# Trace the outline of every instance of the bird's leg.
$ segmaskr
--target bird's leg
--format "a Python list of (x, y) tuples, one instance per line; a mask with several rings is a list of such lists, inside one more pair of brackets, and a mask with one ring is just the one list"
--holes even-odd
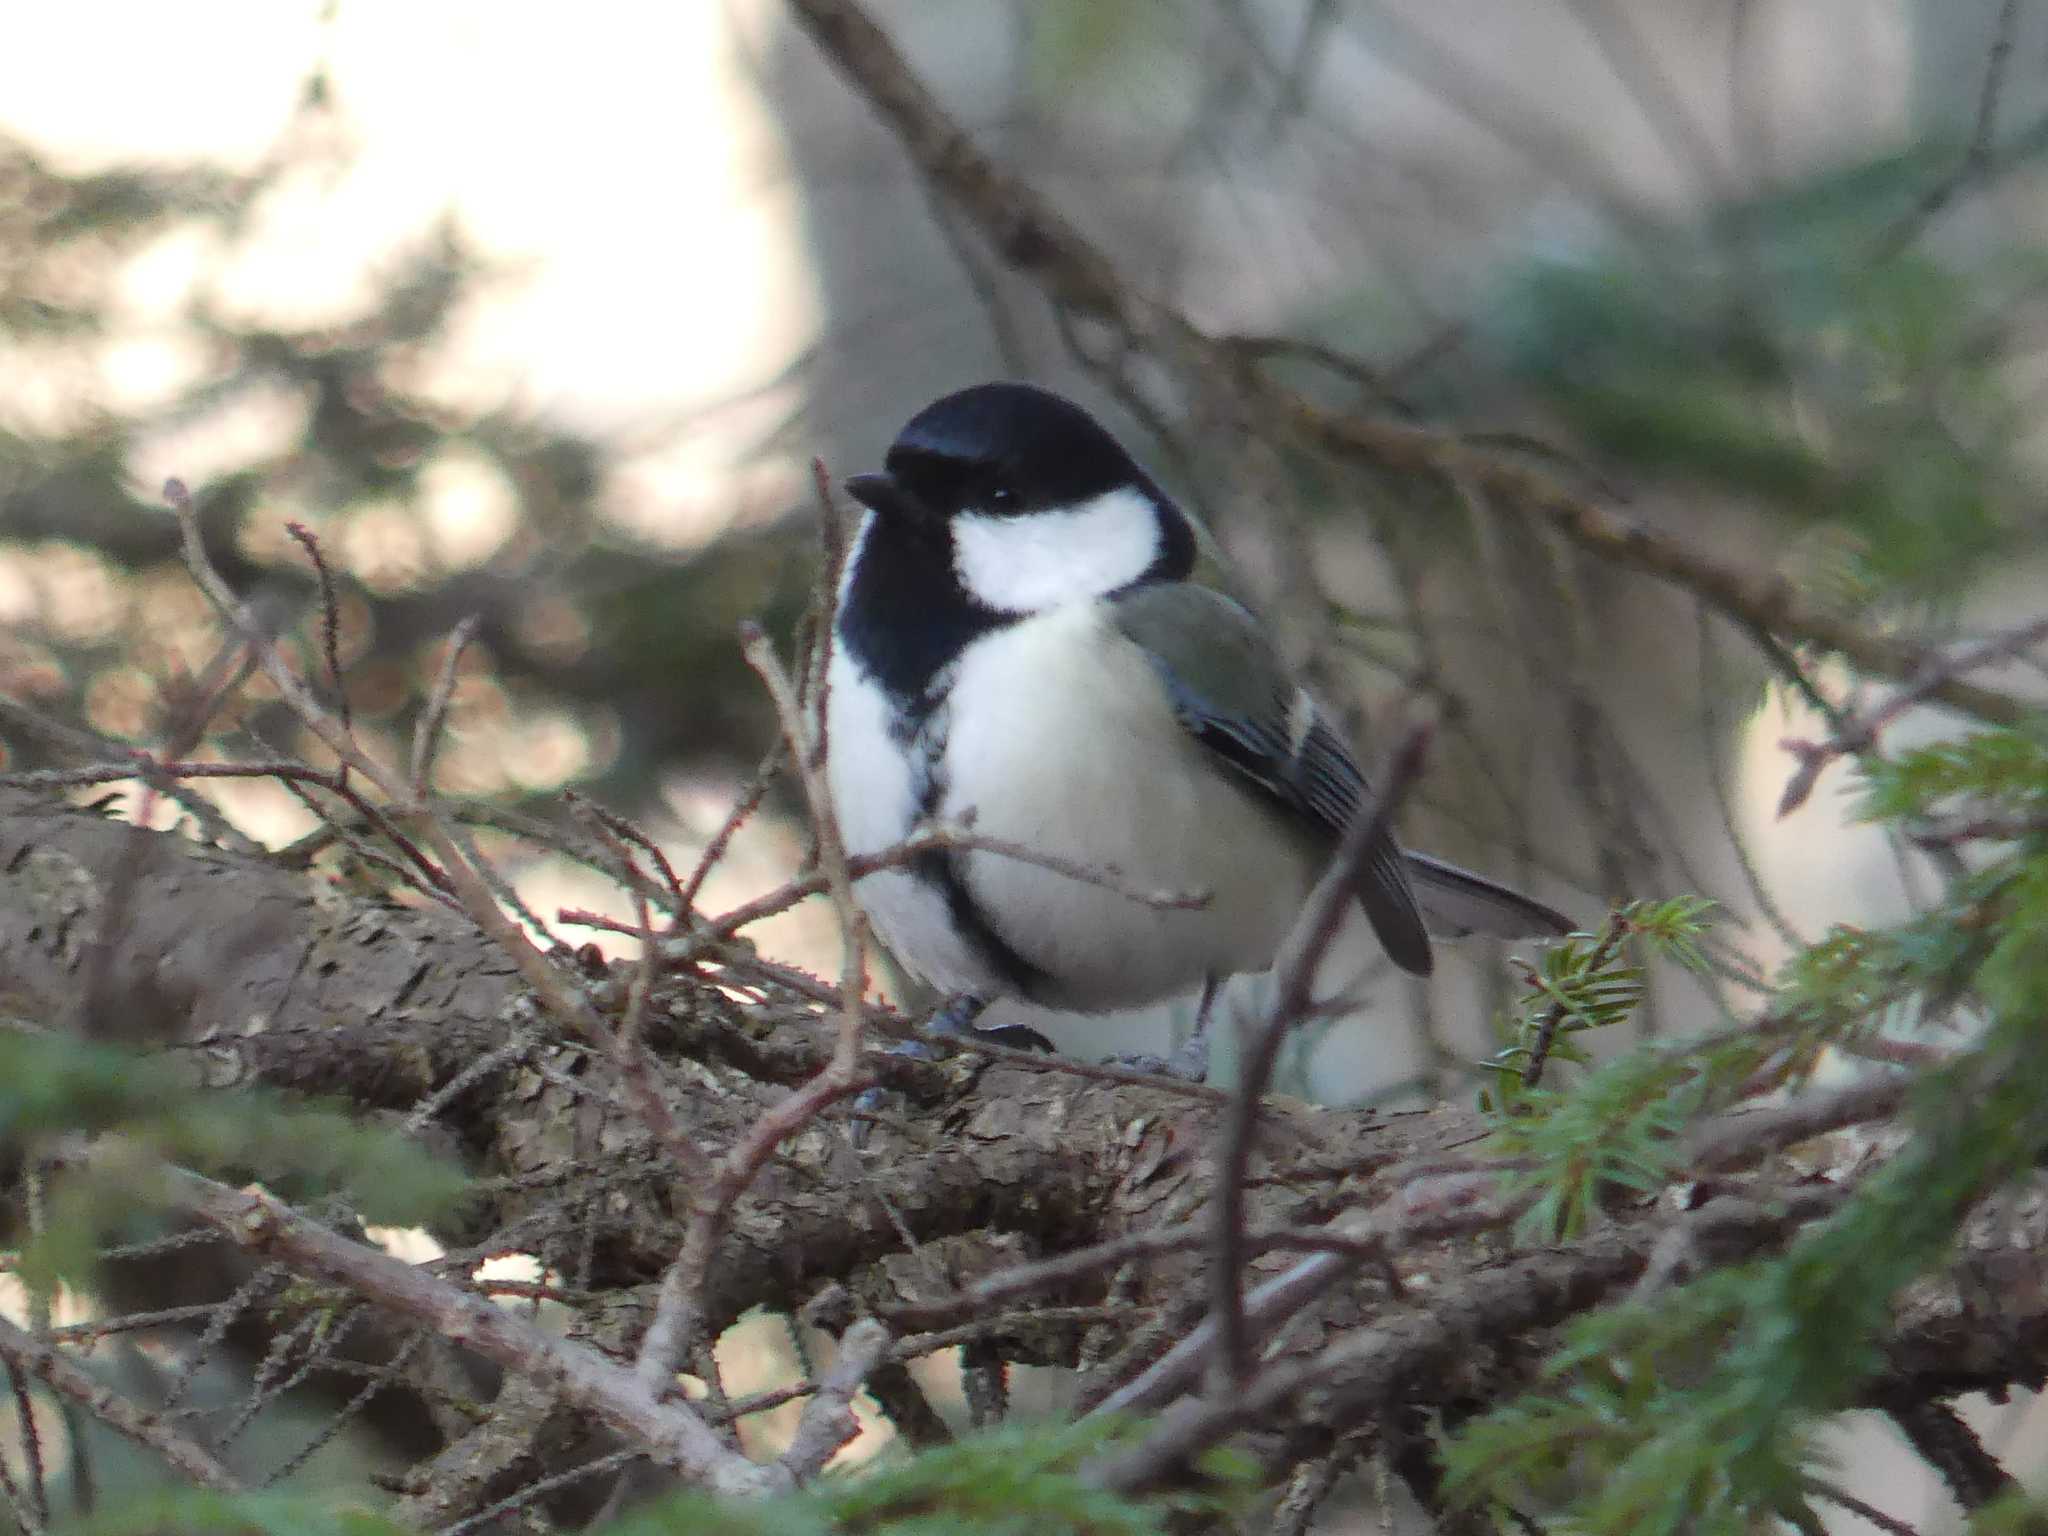
[(1207, 1080), (1209, 1065), (1209, 1032), (1222, 978), (1212, 974), (1205, 977), (1197, 1008), (1194, 1027), (1188, 1038), (1175, 1050), (1168, 1063), (1168, 1074), (1186, 1081), (1199, 1083)]
[(950, 995), (934, 1010), (921, 1027), (923, 1033), (939, 1037), (956, 1036), (974, 1033), (977, 1020), (989, 1005), (989, 999), (974, 994), (962, 992)]
[(1201, 1083), (1207, 1080), (1209, 1059), (1208, 1027), (1222, 978), (1213, 975), (1205, 978), (1197, 1009), (1194, 1028), (1189, 1037), (1168, 1056), (1146, 1053), (1115, 1054), (1105, 1059), (1108, 1064), (1187, 1082)]

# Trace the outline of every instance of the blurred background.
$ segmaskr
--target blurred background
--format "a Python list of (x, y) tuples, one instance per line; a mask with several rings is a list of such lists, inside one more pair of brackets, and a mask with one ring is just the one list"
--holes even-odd
[[(1842, 769), (1791, 819), (1773, 813), (1793, 764), (1778, 743), (1826, 731), (1752, 637), (1678, 590), (1603, 568), (1459, 486), (1407, 483), (1326, 458), (1283, 422), (1243, 420), (1230, 390), (1106, 354), (924, 189), (894, 141), (773, 0), (542, 7), (439, 0), (219, 0), (200, 8), (86, 1), (14, 9), (0, 56), (0, 747), (14, 769), (159, 744), (223, 640), (179, 561), (163, 480), (191, 486), (215, 562), (279, 631), (312, 643), (315, 587), (288, 521), (314, 531), (343, 582), (341, 649), (358, 732), (399, 760), (452, 627), (477, 614), (434, 782), (478, 810), (479, 834), (543, 923), (565, 904), (629, 915), (616, 888), (488, 825), (504, 810), (558, 822), (572, 786), (651, 829), (681, 867), (696, 861), (774, 737), (770, 714), (733, 641), (743, 617), (792, 633), (819, 565), (812, 458), (839, 476), (875, 466), (899, 423), (930, 397), (991, 375), (1045, 381), (1095, 407), (1220, 536), (1241, 583), (1375, 760), (1375, 723), (1428, 708), (1445, 722), (1408, 837), (1596, 919), (1609, 899), (1705, 892), (1727, 907), (1707, 981), (1663, 977), (1650, 1028), (1700, 1029), (1738, 1006), (1794, 939), (1907, 911), (1931, 883), (1919, 853), (1845, 821)], [(1840, 612), (1959, 641), (2039, 602), (2045, 575), (2038, 401), (2048, 382), (2048, 4), (2000, 0), (1191, 0), (1103, 6), (1079, 0), (879, 0), (869, 10), (977, 140), (1106, 247), (1127, 279), (1324, 405), (1428, 420), (1504, 449), (1745, 569), (1781, 569)], [(1464, 954), (1426, 989), (1381, 973), (1360, 953), (1356, 1015), (1302, 1040), (1287, 1086), (1336, 1104), (1465, 1095), (1511, 975), (1498, 954)], [(717, 870), (706, 905), (727, 907), (789, 877), (805, 843), (789, 803), (772, 799)], [(323, 758), (253, 680), (196, 755)], [(205, 791), (243, 834), (279, 848), (316, 824), (281, 785), (237, 782)], [(811, 906), (755, 930), (765, 953), (828, 966), (830, 915)], [(1163, 1038), (1160, 1021), (1051, 1026), (1074, 1050), (1137, 1050)], [(1822, 689), (1853, 706), (1864, 684), (1820, 667)]]

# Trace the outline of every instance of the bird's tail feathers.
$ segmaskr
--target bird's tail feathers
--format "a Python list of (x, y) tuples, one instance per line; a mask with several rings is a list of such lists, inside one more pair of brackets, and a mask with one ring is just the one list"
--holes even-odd
[(1559, 936), (1573, 931), (1577, 924), (1555, 909), (1503, 885), (1426, 854), (1406, 852), (1407, 872), (1418, 903), (1431, 933), (1445, 938), (1475, 934), (1503, 939)]

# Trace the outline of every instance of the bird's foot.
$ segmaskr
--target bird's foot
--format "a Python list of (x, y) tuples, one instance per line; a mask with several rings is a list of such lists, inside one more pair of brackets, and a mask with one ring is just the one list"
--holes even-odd
[[(961, 992), (949, 998), (924, 1021), (917, 1036), (894, 1042), (885, 1049), (888, 1054), (933, 1061), (940, 1053), (933, 1042), (958, 1039), (980, 1040), (1016, 1049), (1054, 1052), (1053, 1044), (1039, 1032), (1021, 1024), (1000, 1025), (983, 1030), (976, 1022), (989, 1005), (989, 999)], [(852, 1108), (857, 1112), (873, 1115), (885, 1108), (890, 1098), (888, 1090), (879, 1087), (865, 1090), (855, 1098)], [(865, 1147), (870, 1122), (856, 1119), (851, 1130), (855, 1148)]]
[(1169, 1054), (1136, 1053), (1107, 1057), (1106, 1064), (1191, 1083), (1206, 1083), (1209, 1071), (1209, 1030), (1221, 979), (1213, 976), (1206, 979), (1197, 1006), (1194, 1027), (1187, 1039)]
[(1157, 1076), (1163, 1076), (1184, 1082), (1201, 1083), (1207, 1080), (1209, 1061), (1208, 1039), (1205, 1031), (1192, 1035), (1169, 1055), (1150, 1053), (1125, 1053), (1105, 1057), (1105, 1064)]
[(1004, 1024), (986, 1028), (980, 1027), (977, 1021), (989, 1005), (987, 999), (965, 993), (955, 995), (933, 1013), (922, 1027), (924, 1034), (937, 1038), (969, 1038), (1012, 1048), (1054, 1053), (1055, 1047), (1043, 1034), (1023, 1024)]

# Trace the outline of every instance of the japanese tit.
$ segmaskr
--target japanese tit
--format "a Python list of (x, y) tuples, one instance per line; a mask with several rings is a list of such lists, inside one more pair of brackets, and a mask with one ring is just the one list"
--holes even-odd
[[(866, 510), (842, 573), (825, 709), (828, 781), (848, 853), (874, 854), (930, 823), (957, 827), (1116, 876), (1121, 892), (989, 850), (939, 849), (855, 887), (876, 933), (904, 967), (953, 997), (956, 1024), (1003, 996), (1065, 1011), (1100, 1012), (1162, 1001), (1271, 964), (1366, 792), (1355, 758), (1313, 699), (1293, 682), (1260, 624), (1238, 603), (1194, 581), (1198, 539), (1192, 521), (1090, 414), (1040, 387), (999, 381), (951, 393), (916, 414), (888, 450), (883, 473), (852, 476), (845, 488)], [(1368, 854), (1356, 896), (1391, 961), (1417, 976), (1432, 970), (1430, 932), (1520, 937), (1564, 933), (1573, 925), (1553, 909), (1450, 864), (1401, 850), (1389, 837)], [(1132, 899), (1128, 888), (1206, 892), (1205, 906), (1169, 910)]]

